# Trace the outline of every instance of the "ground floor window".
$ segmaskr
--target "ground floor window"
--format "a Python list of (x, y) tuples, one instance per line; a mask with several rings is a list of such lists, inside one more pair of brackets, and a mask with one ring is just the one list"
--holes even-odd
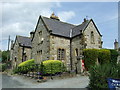
[(57, 59), (60, 60), (65, 60), (65, 49), (60, 49), (59, 47), (57, 54)]

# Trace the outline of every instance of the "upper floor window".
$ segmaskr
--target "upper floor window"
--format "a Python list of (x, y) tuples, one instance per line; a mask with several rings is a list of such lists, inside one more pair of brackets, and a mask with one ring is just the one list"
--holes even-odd
[(42, 31), (39, 31), (39, 35), (42, 35)]
[(59, 49), (61, 48), (58, 49), (57, 58), (59, 60), (64, 60), (65, 58), (65, 49)]
[(39, 31), (38, 34), (39, 34), (38, 39), (39, 37), (39, 45), (41, 43), (42, 35), (42, 31)]
[(91, 42), (93, 45), (94, 41), (94, 33), (95, 32), (91, 31)]
[(98, 38), (98, 44), (101, 44), (101, 40), (102, 39)]

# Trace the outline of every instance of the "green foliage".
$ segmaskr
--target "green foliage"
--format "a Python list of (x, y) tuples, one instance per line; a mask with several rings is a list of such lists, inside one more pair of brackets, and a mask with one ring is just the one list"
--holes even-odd
[(111, 53), (111, 60), (110, 61), (112, 64), (116, 64), (117, 62), (118, 52), (117, 51), (113, 49), (109, 49)]
[(99, 63), (102, 64), (109, 63), (111, 58), (111, 54), (109, 50), (105, 49), (101, 49), (99, 50), (98, 59)]
[(101, 64), (109, 63), (111, 59), (111, 54), (110, 50), (104, 49), (84, 49), (83, 52), (85, 62), (85, 66), (88, 71), (92, 65), (93, 66), (97, 63), (97, 59), (98, 59), (98, 63)]
[(7, 68), (7, 64), (6, 63), (2, 63), (1, 65), (0, 63), (0, 71), (4, 72)]
[(4, 64), (7, 60), (8, 59), (9, 61), (10, 57), (10, 52), (8, 51), (2, 51), (2, 61)]
[(30, 60), (25, 61), (19, 64), (18, 67), (13, 70), (14, 73), (26, 73), (33, 70), (34, 68), (35, 70), (35, 66), (34, 59), (30, 59)]
[(43, 61), (43, 66), (42, 64), (43, 69), (43, 73), (46, 74), (54, 74), (59, 72), (63, 72), (65, 69), (64, 63), (59, 60), (45, 60), (47, 61)]
[(34, 63), (34, 59), (30, 59), (30, 60), (25, 61), (19, 64), (18, 67), (26, 66), (30, 65)]
[(105, 64), (92, 66), (90, 70), (89, 71), (90, 75), (89, 78), (90, 80), (89, 87), (94, 89), (98, 88), (96, 89), (103, 88), (108, 88), (107, 78), (114, 78), (115, 79), (120, 78), (120, 64), (116, 65), (111, 64), (109, 63), (110, 64)]
[(96, 49), (84, 49), (83, 52), (85, 62), (85, 66), (87, 70), (92, 66), (95, 65), (96, 62), (98, 57), (98, 50)]

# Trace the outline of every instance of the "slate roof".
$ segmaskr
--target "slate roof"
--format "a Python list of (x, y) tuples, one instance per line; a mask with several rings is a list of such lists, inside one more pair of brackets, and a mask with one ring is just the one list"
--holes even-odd
[(20, 46), (28, 47), (31, 48), (32, 47), (31, 42), (31, 38), (29, 37), (22, 36), (18, 36), (16, 37), (18, 42)]
[(77, 26), (72, 29), (72, 37), (76, 36), (80, 34), (81, 34), (82, 30), (86, 29), (85, 28), (88, 24), (90, 20), (87, 20), (81, 24)]
[(44, 22), (49, 30), (52, 30), (52, 34), (53, 34), (61, 36), (68, 37), (69, 39), (70, 35), (70, 29), (74, 28), (76, 26), (71, 24), (70, 24), (63, 22), (62, 22), (58, 20), (53, 19), (45, 17), (42, 16), (42, 18)]
[[(95, 26), (95, 27), (100, 35), (102, 36), (96, 26), (93, 20), (92, 19), (84, 21), (83, 23), (79, 25), (75, 25), (64, 22), (54, 19), (49, 18), (42, 16), (40, 16), (39, 19), (43, 19), (42, 20), (47, 28), (47, 29), (51, 31), (51, 34), (64, 37), (71, 38), (72, 38), (78, 35), (82, 34), (82, 33), (90, 22), (92, 21)], [(39, 23), (39, 20), (38, 21)], [(33, 37), (34, 39), (34, 36)]]

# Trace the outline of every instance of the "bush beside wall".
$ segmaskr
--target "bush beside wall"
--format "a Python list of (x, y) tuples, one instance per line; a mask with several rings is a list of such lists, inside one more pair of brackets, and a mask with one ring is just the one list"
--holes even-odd
[(30, 60), (25, 61), (19, 64), (18, 67), (13, 70), (14, 73), (26, 73), (36, 68), (35, 67), (34, 59), (30, 59)]
[[(93, 66), (98, 62), (100, 64), (102, 64), (109, 63), (111, 59), (111, 54), (110, 50), (106, 49), (84, 49), (83, 52), (85, 62), (85, 66), (88, 71), (92, 65)], [(97, 62), (97, 60), (98, 60), (98, 61)]]
[(59, 60), (45, 60), (47, 61), (43, 61), (43, 68), (42, 66), (43, 70), (43, 73), (46, 74), (54, 74), (62, 72), (65, 70), (65, 67), (63, 62)]
[(102, 64), (109, 63), (111, 58), (111, 55), (110, 50), (105, 49), (101, 49), (97, 51), (99, 52), (98, 55), (98, 60), (100, 64)]
[(83, 52), (85, 62), (85, 66), (87, 70), (92, 66), (94, 66), (97, 61), (98, 55), (98, 50), (96, 49), (84, 49)]
[(111, 58), (110, 62), (113, 64), (116, 64), (117, 62), (118, 52), (117, 51), (113, 49), (109, 49), (111, 54)]

